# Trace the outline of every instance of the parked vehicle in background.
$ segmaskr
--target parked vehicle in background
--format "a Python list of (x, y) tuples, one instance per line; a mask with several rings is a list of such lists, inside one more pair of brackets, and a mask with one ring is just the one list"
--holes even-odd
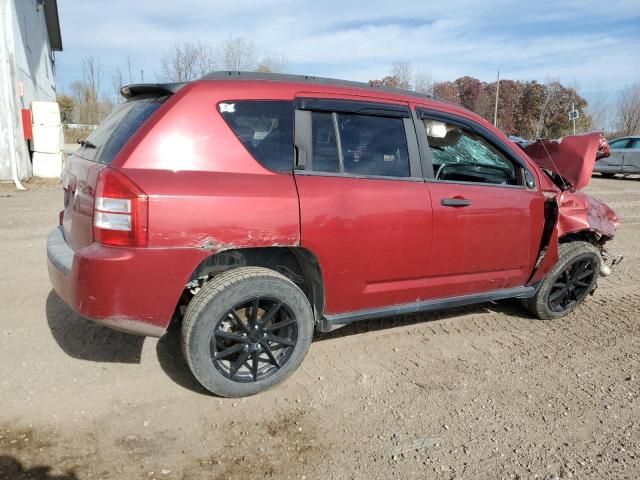
[(522, 148), (524, 148), (528, 146), (531, 142), (531, 141), (525, 139), (519, 136), (514, 135), (510, 135), (508, 138)]
[(211, 392), (230, 397), (254, 394), (284, 380), (301, 364), (315, 330), (326, 332), (351, 322), (509, 298), (521, 298), (530, 312), (542, 319), (560, 318), (575, 309), (595, 289), (599, 274), (608, 272), (605, 244), (614, 237), (619, 222), (615, 213), (603, 203), (579, 191), (589, 183), (595, 158), (606, 144), (599, 134), (567, 137), (560, 142), (532, 143), (525, 152), (486, 120), (461, 107), (415, 93), (316, 77), (219, 71), (193, 83), (132, 85), (122, 90), (127, 99), (84, 141), (63, 172), (64, 209), (47, 242), (49, 275), (57, 293), (80, 314), (111, 327), (146, 335), (162, 336), (172, 321), (181, 322), (183, 351), (195, 378)]
[(600, 159), (595, 163), (594, 171), (599, 173), (604, 177), (610, 178), (617, 174), (640, 174), (640, 136), (629, 136), (616, 139), (609, 142), (611, 153), (609, 157)]

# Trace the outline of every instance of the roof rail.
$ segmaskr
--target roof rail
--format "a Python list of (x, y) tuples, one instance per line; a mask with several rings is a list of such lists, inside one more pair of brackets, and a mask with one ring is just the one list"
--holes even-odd
[(283, 82), (294, 82), (316, 84), (341, 86), (382, 91), (423, 98), (436, 99), (433, 95), (403, 89), (384, 86), (379, 86), (368, 83), (337, 79), (304, 75), (258, 72), (236, 71), (213, 71), (203, 76), (201, 80), (261, 80)]

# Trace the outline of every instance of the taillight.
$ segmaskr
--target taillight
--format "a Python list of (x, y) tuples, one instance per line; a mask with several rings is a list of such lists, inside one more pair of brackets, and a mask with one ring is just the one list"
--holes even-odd
[(147, 242), (148, 222), (148, 197), (143, 190), (120, 171), (107, 167), (100, 172), (97, 184), (94, 208), (93, 225), (94, 241), (103, 245), (124, 246), (146, 246)]

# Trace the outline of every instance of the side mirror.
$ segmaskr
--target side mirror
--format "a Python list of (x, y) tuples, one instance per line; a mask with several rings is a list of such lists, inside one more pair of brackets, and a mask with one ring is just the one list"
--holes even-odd
[(525, 169), (524, 172), (524, 176), (525, 184), (528, 189), (532, 189), (532, 190), (536, 188), (536, 183), (535, 178), (532, 173)]

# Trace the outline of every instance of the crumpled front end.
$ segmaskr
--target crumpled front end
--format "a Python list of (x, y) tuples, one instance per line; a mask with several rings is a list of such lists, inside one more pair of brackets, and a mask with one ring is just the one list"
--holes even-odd
[(609, 206), (595, 198), (582, 192), (571, 192), (567, 191), (560, 194), (558, 201), (559, 206), (558, 231), (560, 238), (568, 234), (583, 231), (590, 231), (599, 235), (602, 243), (613, 238), (620, 224), (620, 220), (617, 214)]
[(602, 202), (580, 191), (590, 183), (593, 169), (596, 160), (610, 155), (610, 148), (602, 133), (590, 133), (588, 134), (567, 136), (557, 140), (539, 140), (524, 148), (525, 152), (548, 174), (560, 191), (556, 197), (559, 211), (557, 227), (559, 239), (568, 234), (584, 231), (594, 232), (601, 238), (603, 243), (613, 237), (620, 223), (618, 216), (612, 209)]
[[(533, 273), (529, 284), (533, 284), (542, 279), (558, 260), (558, 244), (567, 240), (571, 236), (590, 241), (599, 247), (603, 256), (603, 275), (607, 268), (607, 257), (612, 257), (605, 251), (604, 244), (613, 238), (621, 222), (614, 210), (599, 200), (579, 190), (586, 187), (590, 182), (595, 161), (610, 155), (610, 148), (603, 135), (598, 133), (570, 136), (557, 140), (540, 140), (531, 144), (524, 149), (531, 159), (540, 166), (547, 175), (547, 182), (543, 182), (541, 186), (553, 208), (548, 208), (547, 220), (550, 229), (547, 239), (543, 239), (537, 268)], [(618, 260), (614, 259), (608, 262), (612, 267)], [(551, 223), (555, 223), (555, 228), (551, 228)]]
[(542, 139), (530, 144), (524, 150), (534, 162), (544, 169), (560, 177), (556, 183), (561, 190), (580, 190), (584, 188), (590, 183), (593, 170), (596, 160), (610, 156), (610, 148), (602, 132), (578, 135), (573, 135), (554, 140)]

